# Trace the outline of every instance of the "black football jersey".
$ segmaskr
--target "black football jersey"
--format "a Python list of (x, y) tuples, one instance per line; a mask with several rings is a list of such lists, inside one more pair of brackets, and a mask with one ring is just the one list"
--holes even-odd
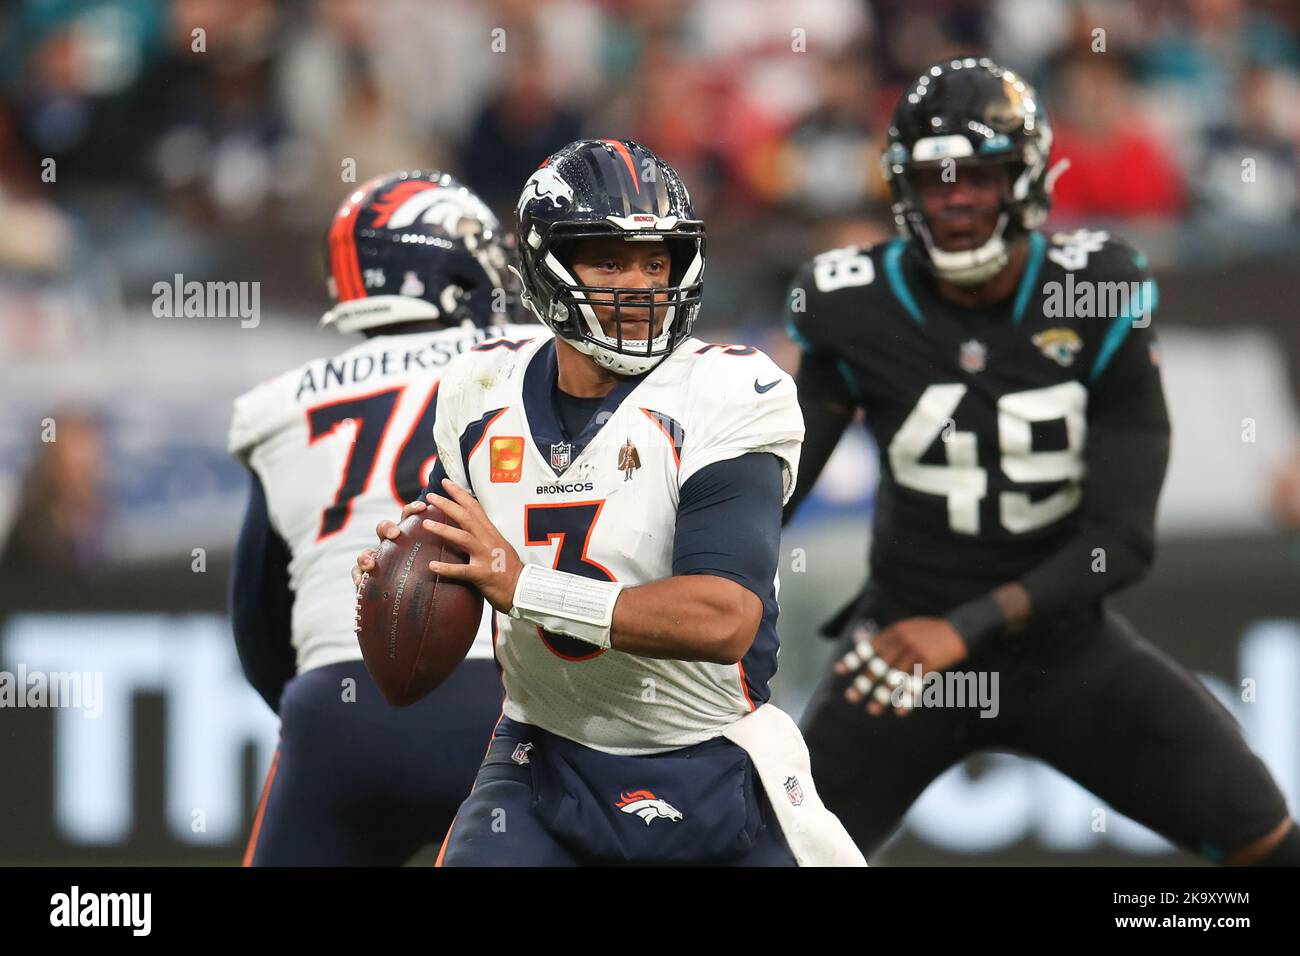
[[(1088, 455), (1095, 429), (1146, 428), (1167, 444), (1167, 426), (1151, 320), (1157, 294), (1140, 253), (1104, 233), (1083, 230), (1067, 234), (1031, 233), (1026, 268), (1014, 296), (989, 308), (961, 308), (940, 296), (929, 273), (901, 239), (874, 247), (849, 247), (824, 253), (803, 266), (787, 302), (789, 331), (804, 351), (801, 378), (846, 407), (861, 407), (880, 450), (881, 474), (870, 559), (872, 579), (915, 612), (940, 614), (1007, 581), (1020, 579), (1079, 536), (1087, 521), (1110, 521), (1104, 512), (1127, 482), (1155, 483), (1156, 496), (1164, 473), (1125, 476), (1126, 462)], [(1089, 471), (1104, 470), (1110, 479), (1107, 494), (1089, 495), (1097, 476)], [(806, 418), (819, 413), (813, 401), (804, 404)], [(1082, 549), (1073, 563), (1085, 562), (1090, 550)]]

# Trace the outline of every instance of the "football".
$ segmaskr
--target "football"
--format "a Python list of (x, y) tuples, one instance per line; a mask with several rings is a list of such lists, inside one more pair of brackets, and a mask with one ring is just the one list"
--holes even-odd
[(407, 707), (438, 687), (464, 659), (476, 636), (482, 615), (484, 599), (476, 587), (434, 575), (428, 568), (429, 561), (466, 564), (467, 556), (423, 527), (425, 517), (454, 526), (454, 522), (431, 505), (424, 511), (410, 516), (400, 523), (400, 537), (379, 544), (375, 569), (365, 575), (357, 593), (356, 631), (367, 669), (386, 700), (394, 706)]

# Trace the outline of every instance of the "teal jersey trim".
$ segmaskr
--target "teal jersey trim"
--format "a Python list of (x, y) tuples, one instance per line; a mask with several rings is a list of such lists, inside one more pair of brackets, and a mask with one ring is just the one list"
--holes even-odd
[[(837, 358), (835, 363), (838, 371), (845, 382), (854, 401), (858, 405), (862, 405), (862, 397), (852, 374), (851, 368), (846, 360), (842, 358)], [(787, 320), (786, 325), (787, 334), (801, 349), (804, 354), (813, 354), (815, 350), (812, 344), (795, 326), (792, 320)]]
[[(1123, 343), (1133, 325), (1133, 302), (1111, 323), (1088, 377), (1090, 383), (1096, 380), (1106, 368), (1115, 353)], [(1138, 304), (1145, 305), (1144, 314), (1148, 321), (1155, 310), (1158, 302), (1158, 289), (1154, 280), (1146, 280), (1139, 288), (1139, 300), (1146, 289), (1150, 289), (1150, 302)]]
[(1016, 296), (1013, 312), (1013, 324), (1018, 326), (1021, 322), (1026, 308), (1031, 297), (1044, 260), (1047, 242), (1045, 237), (1040, 232), (1032, 232), (1029, 237), (1030, 249), (1025, 268)]
[[(924, 319), (911, 292), (907, 287), (902, 275), (901, 258), (906, 246), (906, 240), (901, 238), (891, 241), (884, 252), (884, 263), (887, 279), (895, 296), (919, 325), (924, 323)], [(1045, 257), (1047, 241), (1042, 234), (1035, 232), (1030, 234), (1030, 251), (1015, 300), (1013, 314), (1013, 325), (1019, 325), (1032, 294)]]
[(845, 382), (856, 405), (861, 406), (863, 403), (863, 399), (854, 379), (850, 365), (843, 357), (836, 360), (836, 366)]
[(798, 345), (803, 352), (808, 353), (814, 351), (812, 344), (795, 326), (793, 320), (787, 320), (785, 328), (788, 336)]
[(924, 319), (911, 292), (905, 284), (901, 269), (901, 257), (905, 249), (907, 239), (897, 238), (889, 243), (885, 250), (883, 260), (887, 279), (894, 295), (919, 325), (924, 325)]

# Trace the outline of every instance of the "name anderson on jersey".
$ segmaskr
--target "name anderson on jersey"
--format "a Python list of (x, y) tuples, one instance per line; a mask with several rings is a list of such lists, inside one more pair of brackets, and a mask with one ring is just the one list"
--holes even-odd
[(484, 341), (502, 336), (503, 329), (495, 328), (481, 329), (453, 340), (433, 341), (418, 349), (386, 350), (376, 355), (361, 354), (351, 358), (339, 357), (323, 359), (304, 368), (294, 398), (301, 399), (303, 395), (326, 391), (333, 387), (346, 387), (364, 382), (376, 374), (381, 376), (443, 367), (459, 354)]

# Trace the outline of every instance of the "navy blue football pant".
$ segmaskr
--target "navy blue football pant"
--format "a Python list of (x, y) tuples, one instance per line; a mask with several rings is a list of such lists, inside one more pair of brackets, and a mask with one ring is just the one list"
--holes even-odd
[[(605, 865), (557, 839), (545, 827), (534, 810), (535, 794), (526, 755), (518, 749), (535, 737), (535, 728), (502, 717), (495, 731), (471, 793), (461, 805), (438, 859), (438, 866), (564, 866)], [(761, 824), (749, 853), (725, 866), (795, 866), (795, 861), (760, 785), (756, 787)], [(656, 821), (649, 825), (668, 826), (673, 824)], [(623, 759), (634, 761), (644, 758), (629, 757)]]
[[(502, 689), (495, 663), (488, 658), (466, 660), (437, 690), (408, 708), (394, 708), (385, 702), (360, 661), (343, 662), (303, 672), (288, 683), (282, 696), (280, 744), (267, 779), (244, 860), (245, 865), (304, 865), (309, 866), (400, 865), (426, 845), (441, 843), (461, 801), (470, 790), (502, 703)], [(355, 701), (344, 701), (344, 679), (355, 681)]]

